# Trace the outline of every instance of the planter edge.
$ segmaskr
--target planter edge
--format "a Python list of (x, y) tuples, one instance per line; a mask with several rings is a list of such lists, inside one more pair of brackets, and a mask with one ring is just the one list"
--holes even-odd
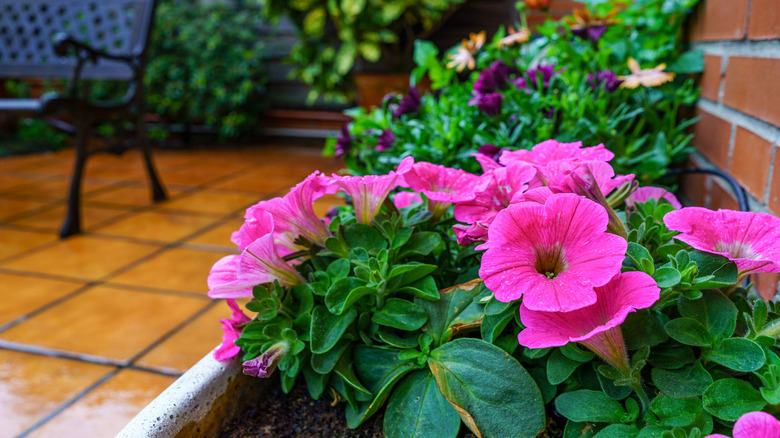
[(207, 429), (218, 429), (220, 425), (214, 423), (215, 419), (212, 411), (216, 404), (221, 406), (225, 400), (221, 397), (228, 392), (228, 387), (242, 376), (242, 364), (237, 358), (226, 362), (220, 362), (213, 358), (211, 351), (159, 395), (127, 424), (116, 437), (127, 438), (150, 437), (161, 438), (176, 437), (188, 427), (195, 429), (187, 432), (187, 436), (191, 436), (190, 431), (208, 436)]

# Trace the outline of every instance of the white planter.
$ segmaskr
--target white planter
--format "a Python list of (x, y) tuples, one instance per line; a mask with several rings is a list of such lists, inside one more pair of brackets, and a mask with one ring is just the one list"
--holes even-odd
[(215, 360), (210, 352), (172, 384), (139, 413), (117, 436), (123, 438), (160, 437), (198, 437), (217, 436), (220, 429), (238, 413), (259, 399), (268, 380), (253, 378), (243, 375), (241, 362), (237, 358), (228, 362), (220, 362)]

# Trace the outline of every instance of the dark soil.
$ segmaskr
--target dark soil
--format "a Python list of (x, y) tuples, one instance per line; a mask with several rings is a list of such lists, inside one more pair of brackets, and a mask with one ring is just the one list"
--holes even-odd
[[(347, 427), (344, 410), (346, 405), (342, 402), (334, 406), (330, 403), (331, 399), (325, 394), (319, 401), (311, 398), (304, 383), (299, 382), (289, 394), (284, 394), (277, 379), (273, 379), (274, 383), (264, 390), (269, 395), (224, 427), (219, 436), (223, 438), (291, 438), (295, 437), (316, 438), (383, 438), (383, 410), (376, 414), (358, 428), (353, 430)], [(536, 438), (561, 437), (561, 431), (554, 422)], [(458, 438), (476, 438), (462, 423)]]

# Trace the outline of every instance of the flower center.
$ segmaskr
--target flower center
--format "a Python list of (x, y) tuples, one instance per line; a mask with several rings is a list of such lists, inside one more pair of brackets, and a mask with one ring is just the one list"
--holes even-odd
[(742, 242), (736, 241), (728, 243), (721, 241), (714, 245), (714, 251), (727, 253), (731, 258), (752, 259), (758, 259), (759, 254), (752, 250), (749, 244)]
[(563, 249), (559, 243), (551, 246), (540, 246), (535, 248), (535, 253), (536, 257), (535, 268), (537, 272), (545, 276), (549, 279), (554, 279), (561, 273), (566, 270), (567, 266)]

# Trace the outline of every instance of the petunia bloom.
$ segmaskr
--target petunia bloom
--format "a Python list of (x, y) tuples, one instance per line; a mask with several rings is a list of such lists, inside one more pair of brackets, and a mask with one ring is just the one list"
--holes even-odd
[(699, 250), (724, 255), (736, 263), (740, 277), (749, 273), (780, 272), (780, 218), (765, 213), (743, 212), (722, 209), (715, 211), (698, 207), (687, 207), (667, 213), (664, 217), (664, 224), (671, 230), (682, 232), (674, 238), (686, 243)]
[(500, 93), (490, 93), (486, 94), (476, 94), (468, 103), (469, 106), (476, 106), (483, 112), (488, 115), (492, 116), (500, 114), (501, 112), (503, 97)]
[(539, 166), (545, 166), (554, 161), (569, 159), (581, 161), (610, 161), (615, 155), (602, 144), (590, 147), (583, 147), (582, 142), (564, 143), (551, 139), (540, 143), (536, 145), (530, 150), (507, 151), (500, 157), (500, 162), (505, 165), (514, 161), (520, 161)]
[[(346, 176), (342, 176), (334, 174), (332, 177), (332, 184), (337, 188), (347, 193), (350, 197), (352, 201), (357, 222), (369, 225), (381, 208), (384, 201), (392, 190), (396, 188), (399, 184), (403, 182), (402, 174), (410, 167), (402, 161), (402, 163), (399, 167), (399, 172), (391, 171), (386, 175)], [(400, 171), (403, 167), (405, 171)]]
[[(742, 415), (736, 422), (733, 429), (733, 438), (780, 438), (780, 421), (774, 416), (768, 413), (760, 411), (754, 411)], [(730, 438), (721, 434), (711, 434), (704, 438)]]
[(636, 271), (616, 274), (607, 284), (594, 288), (596, 299), (594, 303), (577, 310), (556, 312), (538, 311), (529, 309), (525, 299), (520, 308), (521, 321), (526, 328), (517, 336), (520, 344), (530, 348), (545, 348), (562, 346), (570, 342), (579, 342), (626, 374), (629, 369), (628, 360), (619, 325), (623, 323), (630, 312), (652, 306), (660, 297), (660, 290), (655, 281), (646, 273)]
[(286, 342), (279, 342), (269, 347), (266, 351), (256, 358), (245, 362), (242, 365), (244, 374), (255, 377), (264, 378), (269, 377), (273, 372), (278, 364), (284, 357), (289, 349), (289, 344)]
[(654, 68), (650, 69), (642, 69), (634, 58), (629, 58), (628, 65), (631, 74), (626, 76), (620, 76), (619, 79), (623, 81), (620, 87), (633, 89), (640, 86), (647, 87), (654, 87), (671, 81), (675, 78), (675, 73), (664, 72), (666, 64), (660, 64)]
[(573, 194), (553, 194), (547, 199), (544, 205), (531, 202), (525, 202), (511, 205), (497, 214), (488, 230), (487, 250), (483, 256), (479, 275), (500, 302), (509, 302), (523, 297), (523, 304), (531, 310), (554, 312), (575, 310), (595, 303), (597, 298), (593, 288), (606, 284), (621, 268), (627, 247), (627, 241), (615, 235), (606, 233), (609, 218), (605, 209), (597, 203)]
[(235, 341), (239, 338), (242, 330), (241, 327), (251, 320), (244, 314), (233, 299), (227, 299), (226, 301), (232, 312), (230, 319), (223, 319), (219, 321), (222, 324), (223, 334), (222, 342), (213, 354), (215, 359), (219, 361), (226, 361), (236, 356), (240, 351), (240, 347), (235, 345)]
[(636, 203), (644, 203), (651, 199), (659, 200), (664, 199), (668, 201), (675, 209), (680, 209), (682, 206), (678, 199), (670, 192), (660, 187), (647, 186), (643, 187), (640, 187), (628, 196), (625, 201), (627, 210), (631, 210)]
[(425, 162), (413, 162), (413, 158), (410, 157), (404, 160), (412, 164), (403, 176), (407, 185), (415, 191), (424, 194), (429, 200), (429, 207), (435, 218), (439, 218), (452, 203), (464, 201), (472, 198), (474, 187), (480, 177), (462, 170)]
[(395, 194), (393, 200), (396, 208), (401, 209), (410, 206), (418, 204), (422, 204), (424, 202), (420, 194), (414, 192), (406, 191), (402, 191)]

